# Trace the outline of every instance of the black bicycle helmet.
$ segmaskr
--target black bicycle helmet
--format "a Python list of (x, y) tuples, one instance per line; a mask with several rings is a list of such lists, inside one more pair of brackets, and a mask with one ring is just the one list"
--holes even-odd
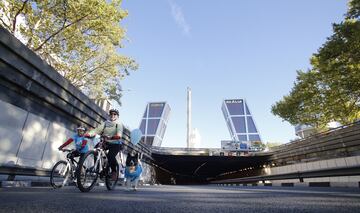
[(119, 111), (116, 109), (110, 109), (109, 112), (109, 114), (114, 113), (118, 115), (119, 117)]

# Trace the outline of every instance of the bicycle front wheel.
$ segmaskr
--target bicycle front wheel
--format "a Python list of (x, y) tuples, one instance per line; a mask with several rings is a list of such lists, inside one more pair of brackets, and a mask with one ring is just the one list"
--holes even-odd
[(111, 174), (113, 173), (111, 168), (108, 169), (109, 173), (106, 175), (105, 180), (105, 184), (108, 190), (113, 190), (115, 187), (118, 181), (119, 173), (119, 167), (117, 164), (116, 171), (114, 171), (114, 176)]
[(70, 167), (68, 166), (66, 161), (60, 160), (62, 161), (57, 162), (52, 169), (50, 177), (50, 182), (54, 189), (55, 188), (60, 188), (66, 184), (71, 174), (70, 173)]
[(99, 166), (95, 166), (95, 157), (98, 153), (95, 151), (90, 151), (81, 159), (78, 165), (76, 173), (77, 181), (78, 188), (79, 188), (81, 192), (89, 192), (94, 186), (97, 180), (99, 173)]

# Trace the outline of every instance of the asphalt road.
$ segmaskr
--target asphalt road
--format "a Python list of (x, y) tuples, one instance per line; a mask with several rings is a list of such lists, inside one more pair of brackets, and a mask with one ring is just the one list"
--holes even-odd
[(360, 212), (360, 188), (324, 188), (262, 187), (228, 187), (206, 186), (144, 186), (135, 192), (131, 192), (125, 191), (121, 186), (112, 191), (107, 191), (105, 187), (97, 187), (89, 193), (81, 193), (76, 187), (68, 187), (61, 189), (55, 189), (43, 187), (35, 188), (0, 188), (0, 212), (88, 212), (86, 213), (95, 212), (124, 212), (128, 213), (139, 212), (207, 212), (254, 212), (258, 213), (263, 212), (334, 212), (338, 213), (347, 212)]

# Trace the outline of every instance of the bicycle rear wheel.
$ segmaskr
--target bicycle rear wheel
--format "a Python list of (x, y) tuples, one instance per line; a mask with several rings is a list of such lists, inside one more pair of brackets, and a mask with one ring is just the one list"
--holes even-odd
[(70, 167), (68, 166), (66, 161), (60, 160), (62, 161), (59, 161), (53, 166), (50, 177), (50, 182), (54, 189), (59, 188), (60, 188), (66, 184), (71, 175), (70, 171)]
[(108, 190), (113, 190), (115, 187), (118, 181), (119, 175), (119, 167), (117, 164), (116, 168), (116, 172), (115, 170), (116, 175), (116, 179), (113, 179), (112, 174), (112, 169), (110, 168), (107, 170), (109, 171), (105, 178), (105, 184)]
[(94, 186), (97, 180), (99, 173), (99, 166), (95, 166), (95, 157), (98, 153), (95, 151), (90, 151), (81, 159), (78, 165), (76, 173), (77, 181), (78, 188), (79, 188), (81, 192), (89, 192)]

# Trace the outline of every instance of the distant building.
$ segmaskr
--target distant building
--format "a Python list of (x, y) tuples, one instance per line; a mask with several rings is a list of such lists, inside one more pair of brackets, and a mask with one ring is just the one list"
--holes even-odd
[(112, 105), (110, 101), (106, 99), (92, 99), (97, 105), (105, 111), (108, 112), (112, 107)]
[(339, 127), (343, 125), (342, 124), (338, 122), (334, 121), (330, 122), (327, 124), (327, 126), (329, 129), (334, 129)]
[(261, 142), (261, 138), (259, 133), (256, 127), (253, 117), (245, 100), (246, 99), (225, 99), (222, 104), (222, 109), (225, 120), (230, 133), (231, 139), (234, 141), (240, 141)]
[(221, 149), (227, 151), (249, 151), (251, 146), (251, 142), (249, 141), (244, 141), (242, 142), (230, 140), (222, 140), (221, 143)]
[(300, 124), (295, 126), (295, 134), (301, 138), (305, 138), (315, 133), (316, 131), (314, 127), (309, 125)]
[[(295, 126), (295, 134), (301, 138), (305, 138), (312, 135), (316, 133), (316, 129), (313, 126), (309, 125), (299, 124)], [(341, 126), (341, 123), (334, 121), (330, 122), (325, 126), (329, 129), (333, 129), (337, 128)]]
[(164, 135), (166, 129), (169, 116), (171, 109), (169, 105), (165, 102), (152, 102), (147, 104), (145, 111), (140, 124), (140, 130), (141, 130), (143, 134), (142, 141), (146, 144), (150, 146), (161, 146)]

